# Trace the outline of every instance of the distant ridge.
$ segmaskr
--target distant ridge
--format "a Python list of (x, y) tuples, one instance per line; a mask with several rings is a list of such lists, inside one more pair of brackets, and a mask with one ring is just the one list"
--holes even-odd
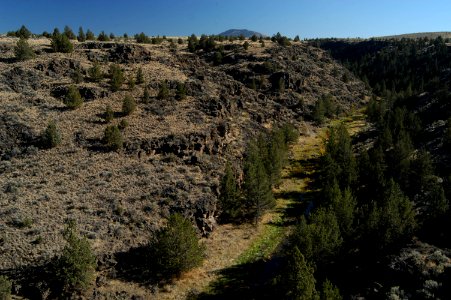
[(416, 33), (404, 34), (388, 36), (376, 37), (373, 38), (376, 39), (401, 39), (405, 38), (410, 39), (414, 39), (427, 38), (434, 39), (440, 36), (442, 36), (442, 38), (451, 38), (451, 32), (425, 32), (421, 33)]
[(238, 37), (242, 35), (247, 38), (251, 37), (254, 35), (256, 35), (258, 37), (265, 37), (265, 35), (258, 32), (252, 31), (245, 29), (230, 29), (228, 30), (223, 32), (217, 35), (224, 36)]

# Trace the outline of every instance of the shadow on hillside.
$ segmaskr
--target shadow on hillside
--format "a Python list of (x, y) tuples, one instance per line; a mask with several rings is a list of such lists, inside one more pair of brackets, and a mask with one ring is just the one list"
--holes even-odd
[(140, 283), (145, 284), (154, 284), (158, 282), (153, 273), (150, 267), (149, 259), (148, 254), (150, 249), (146, 246), (142, 246), (140, 247), (132, 248), (128, 251), (116, 253), (115, 256), (117, 263), (115, 267), (116, 277), (125, 281)]
[(273, 281), (281, 265), (281, 258), (274, 258), (267, 261), (259, 260), (255, 262), (237, 265), (219, 271), (219, 278), (210, 285), (207, 292), (205, 292), (191, 298), (189, 299), (197, 299), (201, 300), (210, 299), (278, 299), (277, 294), (274, 290)]

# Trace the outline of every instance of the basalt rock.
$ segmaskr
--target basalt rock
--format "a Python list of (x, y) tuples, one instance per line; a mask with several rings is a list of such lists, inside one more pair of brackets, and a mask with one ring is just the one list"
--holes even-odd
[(2, 76), (0, 80), (5, 86), (18, 93), (33, 94), (33, 92), (40, 88), (41, 84), (41, 76), (36, 71), (28, 69), (21, 67), (15, 67), (10, 70), (2, 73)]

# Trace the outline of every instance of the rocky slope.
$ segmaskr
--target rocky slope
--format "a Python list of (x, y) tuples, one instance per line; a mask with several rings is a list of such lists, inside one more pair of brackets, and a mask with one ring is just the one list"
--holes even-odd
[[(181, 212), (198, 226), (200, 233), (206, 235), (213, 229), (218, 212), (216, 204), (220, 177), (226, 158), (239, 165), (246, 142), (259, 131), (280, 122), (290, 122), (301, 128), (309, 123), (309, 116), (316, 101), (324, 94), (332, 94), (341, 111), (346, 111), (361, 104), (366, 94), (363, 84), (350, 75), (348, 83), (341, 81), (346, 70), (335, 62), (322, 50), (298, 43), (284, 48), (268, 41), (263, 49), (259, 43), (252, 43), (246, 52), (238, 42), (224, 44), (224, 62), (216, 67), (211, 61), (214, 53), (187, 53), (185, 43), (172, 50), (166, 40), (160, 45), (141, 45), (130, 42), (104, 43), (95, 42), (77, 43), (72, 54), (51, 53), (49, 39), (30, 40), (38, 56), (26, 62), (14, 62), (13, 49), (17, 39), (1, 38), (0, 45), (0, 271), (6, 271), (46, 263), (62, 249), (62, 230), (67, 219), (76, 219), (81, 233), (89, 238), (99, 259), (145, 244), (154, 230), (160, 227), (163, 219), (173, 212)], [(141, 102), (144, 85), (138, 85), (131, 91), (124, 85), (120, 91), (111, 93), (107, 78), (98, 83), (90, 82), (86, 72), (98, 60), (105, 73), (111, 63), (118, 63), (128, 76), (135, 76), (139, 66), (144, 70), (145, 82), (152, 94), (150, 104)], [(137, 110), (129, 117), (118, 115), (113, 124), (126, 119), (130, 125), (123, 131), (126, 146), (119, 152), (106, 152), (101, 141), (107, 125), (101, 117), (108, 104), (119, 114), (125, 94), (131, 94), (138, 102)], [(84, 76), (85, 81), (76, 85), (86, 101), (80, 109), (67, 110), (61, 101), (77, 68)], [(51, 119), (55, 121), (61, 131), (62, 145), (49, 150), (39, 148), (39, 137)], [(156, 100), (158, 89), (162, 80), (167, 80), (170, 91), (169, 100)], [(186, 84), (187, 98), (176, 101), (175, 88), (178, 82)], [(260, 83), (257, 89), (247, 88), (255, 79)], [(277, 85), (283, 80), (283, 88)]]

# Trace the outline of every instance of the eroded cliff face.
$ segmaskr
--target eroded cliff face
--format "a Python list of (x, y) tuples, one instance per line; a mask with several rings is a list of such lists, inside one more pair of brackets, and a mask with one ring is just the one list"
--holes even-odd
[[(89, 238), (98, 257), (109, 257), (113, 254), (146, 243), (154, 230), (160, 227), (164, 219), (174, 212), (181, 212), (198, 226), (199, 233), (207, 236), (214, 228), (218, 211), (216, 206), (220, 179), (225, 161), (229, 160), (239, 167), (246, 142), (257, 133), (278, 123), (291, 122), (299, 128), (308, 126), (313, 105), (325, 94), (332, 95), (338, 111), (345, 112), (362, 104), (366, 94), (364, 86), (321, 50), (299, 43), (284, 48), (268, 41), (265, 48), (254, 42), (246, 52), (240, 44), (223, 43), (222, 64), (213, 64), (214, 53), (187, 53), (185, 44), (170, 48), (168, 42), (158, 45), (141, 45), (133, 43), (77, 43), (72, 54), (50, 53), (49, 40), (31, 40), (37, 57), (25, 62), (14, 62), (13, 55), (14, 39), (3, 38), (0, 43), (0, 269), (11, 269), (38, 264), (49, 260), (61, 250), (63, 243), (61, 232), (67, 219), (76, 219), (81, 232)], [(125, 83), (119, 92), (111, 92), (106, 78), (97, 83), (89, 80), (88, 71), (95, 61), (100, 63), (103, 72), (107, 73), (110, 63), (118, 63), (128, 77), (135, 76), (139, 67), (143, 70), (145, 82), (130, 90)], [(108, 104), (117, 114), (111, 124), (117, 124), (124, 119), (130, 124), (122, 131), (125, 143), (124, 149), (118, 152), (107, 151), (101, 142), (107, 125), (102, 116)], [(62, 102), (76, 72), (82, 73), (84, 80), (76, 85), (85, 101), (80, 109), (67, 110)], [(62, 145), (52, 149), (42, 149), (39, 145), (40, 134), (52, 119), (61, 131)], [(120, 115), (122, 100), (128, 93), (138, 101), (137, 110), (129, 116)], [(170, 97), (161, 100), (156, 97), (161, 81), (167, 81)], [(181, 100), (174, 96), (178, 82), (185, 85), (187, 97)], [(145, 86), (150, 91), (151, 99), (145, 103), (142, 99)]]

